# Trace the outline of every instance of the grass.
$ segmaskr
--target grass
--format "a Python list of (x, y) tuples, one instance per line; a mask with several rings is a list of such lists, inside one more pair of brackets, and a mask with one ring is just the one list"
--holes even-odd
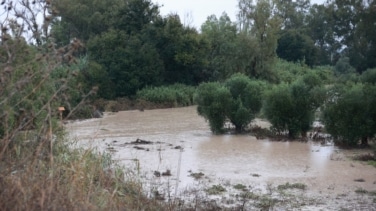
[(202, 179), (205, 175), (205, 174), (201, 172), (195, 173), (191, 172), (190, 175), (192, 177), (196, 180), (198, 180)]
[(166, 104), (174, 105), (174, 107), (184, 106), (188, 106), (193, 104), (193, 96), (195, 92), (195, 87), (185, 85), (181, 84), (173, 84), (175, 85), (156, 87), (148, 87), (141, 90), (137, 92), (137, 98), (140, 99), (148, 101), (154, 103), (168, 103)]
[[(0, 207), (5, 210), (107, 210), (114, 210), (125, 209), (133, 210), (148, 209), (161, 209), (159, 202), (147, 198), (143, 193), (141, 184), (130, 179), (132, 172), (128, 171), (125, 173), (124, 169), (112, 162), (110, 154), (104, 153), (99, 153), (91, 149), (73, 149), (63, 141), (59, 141), (54, 143), (52, 151), (44, 150), (43, 145), (34, 143), (25, 144), (18, 147), (23, 153), (16, 155), (8, 154), (7, 159), (2, 159), (0, 163), (1, 167), (0, 174)], [(27, 152), (26, 147), (30, 149), (32, 147), (40, 148), (41, 155), (31, 151)]]
[(291, 183), (286, 183), (282, 185), (278, 185), (278, 190), (280, 190), (295, 189), (306, 190), (307, 186), (305, 184), (299, 183), (295, 183), (289, 184)]
[(226, 190), (223, 186), (219, 185), (212, 185), (210, 188), (206, 189), (206, 192), (210, 195), (218, 195), (224, 192), (226, 192)]
[(234, 184), (234, 189), (245, 191), (247, 190), (247, 187), (245, 185), (241, 184), (236, 184), (235, 186)]
[(374, 160), (370, 161), (368, 161), (367, 164), (372, 166), (376, 167), (376, 161)]
[(357, 188), (355, 191), (355, 193), (360, 194), (366, 194), (370, 196), (376, 196), (376, 191), (369, 191), (362, 188)]

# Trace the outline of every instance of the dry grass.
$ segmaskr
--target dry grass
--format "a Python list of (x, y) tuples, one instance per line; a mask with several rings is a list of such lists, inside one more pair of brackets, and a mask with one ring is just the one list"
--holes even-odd
[(7, 154), (6, 159), (3, 158), (0, 163), (1, 167), (0, 174), (0, 204), (1, 210), (163, 210), (159, 202), (152, 199), (147, 198), (143, 195), (141, 185), (130, 177), (132, 172), (128, 172), (129, 175), (124, 175), (124, 169), (111, 162), (111, 157), (107, 154), (96, 153), (94, 150), (72, 149), (62, 141), (55, 141), (52, 153), (42, 150), (37, 154), (29, 147), (44, 148), (41, 144), (35, 145), (31, 143), (16, 147), (10, 152), (17, 152), (16, 148), (20, 149), (24, 153), (18, 155), (14, 153)]

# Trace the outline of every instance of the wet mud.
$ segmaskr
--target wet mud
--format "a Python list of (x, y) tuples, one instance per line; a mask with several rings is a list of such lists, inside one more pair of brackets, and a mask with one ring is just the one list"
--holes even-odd
[[(304, 184), (306, 187), (303, 192), (296, 192), (297, 197), (307, 197), (300, 205), (301, 209), (311, 210), (330, 209), (342, 209), (357, 210), (357, 207), (376, 210), (376, 196), (364, 193), (376, 193), (376, 168), (363, 162), (354, 161), (350, 158), (362, 152), (355, 150), (343, 150), (327, 143), (323, 145), (319, 142), (295, 142), (285, 141), (281, 142), (264, 139), (258, 139), (250, 134), (244, 135), (214, 135), (210, 132), (208, 124), (203, 118), (197, 115), (196, 107), (137, 111), (126, 111), (115, 113), (106, 113), (104, 118), (73, 122), (66, 125), (70, 135), (80, 146), (93, 147), (112, 153), (113, 157), (143, 181), (148, 183), (150, 189), (163, 186), (171, 194), (179, 194), (190, 188), (204, 185), (214, 185), (221, 184), (231, 190), (227, 195), (231, 195), (232, 190), (236, 196), (239, 190), (230, 187), (234, 185), (244, 185), (246, 189), (264, 193), (268, 192), (268, 187), (277, 187), (283, 184)], [(265, 129), (270, 126), (268, 122), (261, 120), (256, 120), (252, 124)]]

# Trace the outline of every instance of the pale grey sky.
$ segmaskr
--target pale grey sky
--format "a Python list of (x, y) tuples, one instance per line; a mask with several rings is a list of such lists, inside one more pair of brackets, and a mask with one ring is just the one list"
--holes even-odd
[[(201, 24), (205, 22), (208, 16), (214, 14), (218, 17), (225, 11), (228, 14), (232, 21), (236, 21), (237, 5), (238, 0), (188, 0), (190, 1), (182, 0), (151, 0), (155, 3), (157, 3), (164, 6), (160, 10), (162, 15), (166, 15), (170, 13), (176, 13), (180, 16), (182, 23), (189, 24), (196, 27), (196, 28), (200, 28)], [(322, 3), (326, 0), (311, 0), (311, 3)]]

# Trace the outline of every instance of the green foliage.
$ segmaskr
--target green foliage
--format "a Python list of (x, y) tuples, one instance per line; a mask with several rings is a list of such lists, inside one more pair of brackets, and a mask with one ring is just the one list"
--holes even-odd
[(212, 185), (211, 187), (206, 190), (206, 192), (210, 195), (218, 195), (224, 192), (226, 192), (226, 190), (223, 186), (219, 185)]
[(188, 106), (193, 104), (193, 96), (195, 92), (196, 89), (194, 87), (181, 84), (175, 84), (169, 86), (155, 87), (145, 88), (137, 92), (137, 97), (138, 99), (142, 99), (150, 102), (163, 104), (164, 103), (165, 103), (177, 106)]
[(305, 190), (307, 187), (308, 186), (302, 183), (295, 183), (289, 184), (291, 183), (286, 183), (282, 185), (278, 185), (278, 190), (296, 189), (298, 189)]
[(371, 84), (376, 85), (376, 68), (372, 69), (368, 69), (367, 71), (363, 72), (361, 76), (360, 75), (360, 79), (363, 83), (367, 83)]
[[(222, 85), (218, 83), (201, 84), (198, 88), (196, 96), (196, 102), (198, 105), (198, 113), (208, 119), (210, 124), (210, 118), (213, 118), (212, 122), (216, 122), (217, 129), (211, 130), (216, 133), (221, 132), (223, 125), (227, 119), (234, 125), (236, 130), (240, 132), (253, 120), (261, 108), (262, 94), (266, 86), (265, 82), (253, 81), (243, 74), (235, 74)], [(223, 93), (222, 98), (223, 99), (217, 98), (219, 92)], [(212, 115), (213, 110), (217, 110), (218, 115)], [(221, 109), (218, 109), (219, 105), (222, 101)]]
[(276, 52), (279, 57), (288, 61), (297, 62), (302, 62), (312, 67), (312, 66), (316, 65), (317, 61), (318, 50), (314, 44), (314, 43), (310, 37), (304, 34), (298, 32), (294, 30), (289, 30), (284, 32), (281, 36), (278, 41), (278, 46)]
[(205, 119), (209, 121), (210, 128), (213, 133), (219, 133), (223, 132), (223, 126), (226, 120), (227, 114), (231, 104), (231, 94), (229, 90), (225, 87), (219, 83), (215, 82), (211, 82), (207, 83), (201, 83), (197, 89), (197, 92), (195, 96), (195, 101), (198, 105), (197, 110), (199, 115), (203, 116)]
[(323, 83), (330, 83), (333, 79), (333, 72), (331, 68), (331, 67), (320, 66), (318, 67), (310, 68), (304, 64), (298, 63), (289, 62), (285, 60), (278, 59), (274, 66), (273, 65), (272, 71), (276, 74), (277, 78), (277, 82), (291, 83), (307, 74), (311, 74), (314, 77), (318, 76), (319, 80)]
[(376, 87), (373, 85), (366, 85), (357, 83), (359, 84), (352, 84), (333, 87), (331, 91), (332, 95), (330, 96), (329, 100), (325, 105), (323, 112), (323, 120), (327, 130), (331, 135), (335, 137), (337, 142), (340, 143), (352, 146), (357, 145), (360, 140), (362, 140), (362, 144), (367, 144), (368, 138), (372, 138), (376, 133), (376, 113), (374, 108), (376, 107)]
[(309, 130), (314, 119), (314, 112), (323, 102), (326, 98), (325, 90), (321, 86), (321, 82), (318, 77), (319, 76), (311, 75), (307, 75), (289, 85), (284, 83), (277, 85), (271, 90), (266, 93), (265, 101), (264, 103), (263, 112), (268, 120), (272, 123), (274, 129), (280, 133), (288, 132), (289, 137), (293, 138), (297, 137), (301, 133), (303, 137), (308, 130)]
[(266, 84), (260, 81), (254, 81), (250, 79), (246, 76), (242, 74), (234, 74), (232, 77), (225, 81), (225, 85), (229, 90), (232, 96), (232, 103), (230, 108), (228, 112), (228, 117), (230, 121), (235, 127), (237, 131), (241, 131), (253, 120), (260, 109), (262, 104), (262, 94), (266, 86)]
[(93, 87), (98, 87), (98, 91), (96, 96), (99, 98), (108, 99), (112, 99), (115, 97), (115, 93), (113, 91), (115, 88), (115, 86), (112, 81), (111, 81), (108, 73), (103, 66), (93, 61), (86, 61), (87, 65), (83, 68), (80, 69), (78, 77), (78, 82), (83, 84), (84, 87), (86, 91), (90, 90)]
[(121, 31), (117, 31), (111, 30), (100, 35), (90, 40), (88, 44), (88, 48), (91, 52), (91, 58), (100, 64), (105, 68), (110, 80), (112, 84), (115, 84), (115, 96), (118, 97), (128, 96), (136, 94), (136, 91), (148, 85), (159, 85), (161, 81), (161, 76), (164, 69), (163, 64), (159, 57), (158, 52), (152, 44), (145, 41), (139, 35), (128, 35)]

